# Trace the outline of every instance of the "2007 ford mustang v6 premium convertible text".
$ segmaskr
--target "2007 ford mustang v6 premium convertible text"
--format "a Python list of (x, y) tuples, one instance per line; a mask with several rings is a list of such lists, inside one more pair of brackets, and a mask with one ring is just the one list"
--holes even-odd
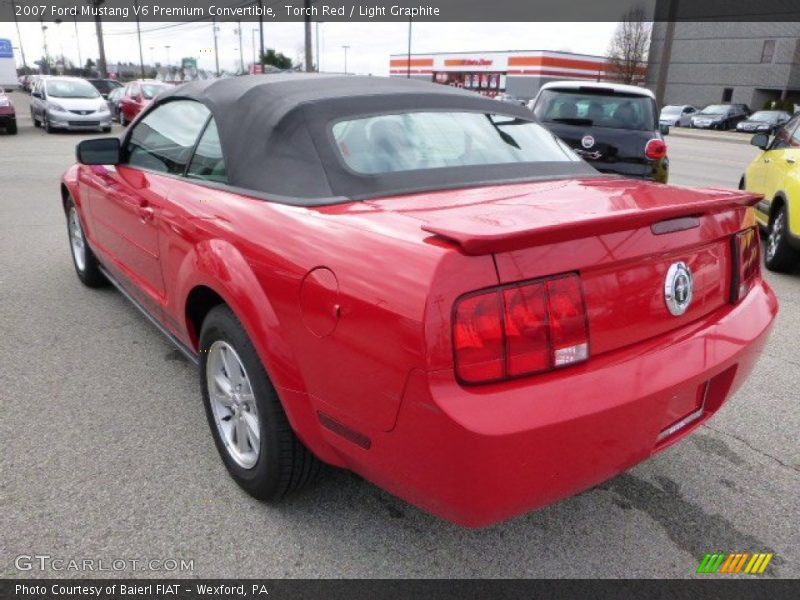
[(713, 415), (753, 368), (778, 310), (776, 297), (761, 275), (757, 227), (752, 206), (761, 196), (736, 190), (694, 190), (599, 174), (544, 128), (527, 109), (444, 86), (405, 80), (292, 74), (248, 77), (190, 83), (159, 95), (122, 137), (81, 141), (76, 165), (64, 174), (61, 190), (74, 265), (80, 280), (91, 288), (110, 280), (199, 367), (202, 396), (215, 443), (230, 474), (250, 495), (276, 500), (315, 478), (322, 462), (351, 469), (393, 493), (441, 517), (469, 526), (484, 526), (562, 499), (610, 478), (677, 441)]

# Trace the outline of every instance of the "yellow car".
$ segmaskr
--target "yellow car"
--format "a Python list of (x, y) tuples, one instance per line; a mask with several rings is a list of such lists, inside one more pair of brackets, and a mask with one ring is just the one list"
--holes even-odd
[(766, 267), (772, 271), (787, 272), (800, 265), (800, 114), (797, 114), (778, 131), (770, 143), (768, 134), (756, 134), (750, 142), (765, 151), (748, 166), (739, 188), (764, 194), (765, 198), (756, 205), (756, 219), (767, 234), (764, 253)]

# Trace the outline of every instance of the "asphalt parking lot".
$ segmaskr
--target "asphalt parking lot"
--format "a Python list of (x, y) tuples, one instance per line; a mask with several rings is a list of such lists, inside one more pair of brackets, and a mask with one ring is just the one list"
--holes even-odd
[[(707, 551), (775, 552), (766, 576), (800, 577), (800, 444), (800, 274), (768, 277), (781, 301), (780, 317), (764, 354), (751, 378), (714, 419), (691, 437), (614, 480), (548, 508), (484, 530), (466, 530), (434, 518), (344, 471), (329, 472), (316, 486), (278, 506), (264, 505), (243, 494), (228, 476), (213, 445), (200, 400), (196, 371), (117, 291), (85, 289), (74, 275), (58, 193), (58, 177), (74, 158), (74, 144), (87, 135), (47, 134), (31, 126), (26, 95), (13, 93), (19, 120), (18, 136), (0, 135), (0, 339), (4, 343), (0, 365), (0, 440), (0, 573), (3, 577), (82, 576), (78, 571), (18, 571), (14, 563), (18, 555), (44, 554), (64, 559), (190, 559), (195, 569), (179, 575), (201, 577), (690, 577)], [(674, 132), (668, 138), (674, 184), (736, 187), (743, 168), (758, 152), (738, 138), (715, 140)], [(163, 572), (125, 570), (95, 576), (164, 576)]]

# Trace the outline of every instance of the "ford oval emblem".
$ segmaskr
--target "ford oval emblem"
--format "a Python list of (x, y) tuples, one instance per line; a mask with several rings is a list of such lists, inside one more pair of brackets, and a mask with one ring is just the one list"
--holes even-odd
[(666, 305), (670, 313), (675, 316), (683, 315), (689, 307), (693, 298), (693, 280), (691, 271), (687, 264), (683, 262), (678, 262), (671, 265), (666, 276), (664, 291)]
[(585, 135), (581, 140), (581, 144), (583, 148), (588, 149), (594, 146), (595, 142), (595, 140), (593, 136), (589, 135)]

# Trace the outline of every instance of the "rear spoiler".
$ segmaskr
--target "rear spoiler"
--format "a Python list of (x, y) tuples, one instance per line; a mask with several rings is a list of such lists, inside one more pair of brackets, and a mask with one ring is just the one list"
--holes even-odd
[(507, 231), (491, 232), (479, 219), (457, 218), (438, 224), (422, 224), (421, 229), (459, 245), (467, 255), (481, 255), (510, 251), (646, 227), (663, 221), (685, 217), (697, 217), (755, 205), (763, 198), (763, 194), (744, 192), (733, 194), (725, 189), (726, 198), (716, 198), (644, 209), (629, 209), (576, 220), (523, 228), (510, 225)]

